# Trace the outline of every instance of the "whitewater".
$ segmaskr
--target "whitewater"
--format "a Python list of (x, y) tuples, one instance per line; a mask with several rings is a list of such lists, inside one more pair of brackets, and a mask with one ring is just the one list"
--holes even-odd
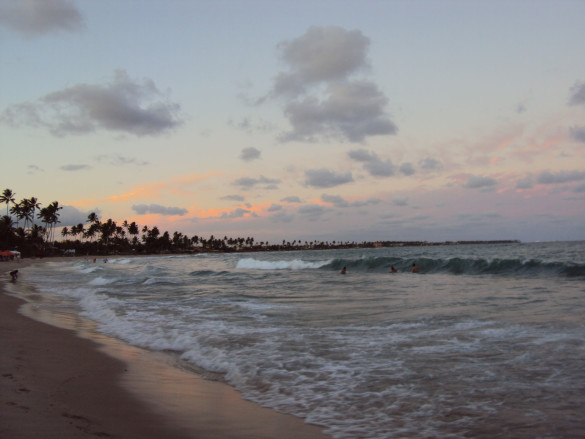
[[(29, 267), (26, 280), (47, 298), (56, 312), (74, 312), (97, 323), (98, 331), (131, 345), (173, 356), (207, 379), (222, 380), (240, 391), (244, 398), (324, 427), (327, 434), (336, 439), (349, 438), (481, 437), (548, 438), (582, 437), (585, 421), (585, 242), (436, 246), (314, 251), (121, 257), (67, 261)], [(413, 262), (420, 266), (420, 274), (409, 273)], [(388, 273), (393, 265), (399, 273)]]

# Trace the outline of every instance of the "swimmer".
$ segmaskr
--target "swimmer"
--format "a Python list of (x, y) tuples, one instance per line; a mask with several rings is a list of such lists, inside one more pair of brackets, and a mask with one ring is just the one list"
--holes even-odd
[(340, 272), (340, 274), (346, 274), (346, 267), (343, 267)]
[(393, 265), (390, 270), (390, 273), (397, 273), (397, 270)]
[(411, 272), (413, 273), (417, 273), (419, 272), (419, 268), (413, 261)]

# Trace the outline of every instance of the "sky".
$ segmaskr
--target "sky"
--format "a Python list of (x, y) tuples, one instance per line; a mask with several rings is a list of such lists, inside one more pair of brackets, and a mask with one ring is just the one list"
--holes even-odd
[(518, 239), (522, 241), (585, 240), (585, 2), (578, 0), (444, 0), (214, 0), (0, 0), (0, 191), (10, 188), (19, 200), (35, 196), (45, 206), (56, 200), (63, 207), (60, 226), (85, 223), (90, 212), (122, 224), (124, 220), (190, 236), (254, 237), (256, 241), (441, 241)]

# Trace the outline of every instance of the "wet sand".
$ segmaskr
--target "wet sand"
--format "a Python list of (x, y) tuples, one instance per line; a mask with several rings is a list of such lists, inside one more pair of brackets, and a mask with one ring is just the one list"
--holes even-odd
[(191, 372), (183, 370), (168, 356), (138, 349), (94, 332), (92, 323), (76, 318), (53, 315), (40, 307), (9, 295), (5, 287), (10, 280), (8, 273), (14, 269), (20, 270), (18, 282), (26, 282), (26, 265), (58, 260), (63, 258), (49, 258), (42, 260), (24, 260), (20, 262), (0, 262), (0, 430), (0, 439), (57, 438), (61, 439), (90, 437), (139, 439), (283, 438), (327, 438), (319, 427), (306, 424), (296, 417), (280, 414), (244, 400), (237, 391), (225, 384), (206, 380)]

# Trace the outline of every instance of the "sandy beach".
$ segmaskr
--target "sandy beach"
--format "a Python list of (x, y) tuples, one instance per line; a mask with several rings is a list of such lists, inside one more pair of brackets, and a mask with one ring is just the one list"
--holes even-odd
[[(318, 427), (305, 424), (301, 419), (278, 413), (243, 400), (238, 392), (223, 383), (209, 381), (176, 367), (164, 356), (134, 348), (93, 332), (90, 325), (73, 322), (61, 322), (66, 329), (29, 318), (35, 314), (34, 306), (8, 294), (5, 287), (10, 280), (8, 273), (14, 269), (20, 270), (19, 282), (26, 282), (26, 267), (32, 263), (44, 263), (50, 259), (0, 263), (0, 342), (2, 352), (0, 362), (0, 439), (49, 438), (77, 438), (98, 437), (150, 439), (159, 438), (175, 439), (185, 438), (327, 438)], [(39, 320), (51, 319), (39, 312)]]

